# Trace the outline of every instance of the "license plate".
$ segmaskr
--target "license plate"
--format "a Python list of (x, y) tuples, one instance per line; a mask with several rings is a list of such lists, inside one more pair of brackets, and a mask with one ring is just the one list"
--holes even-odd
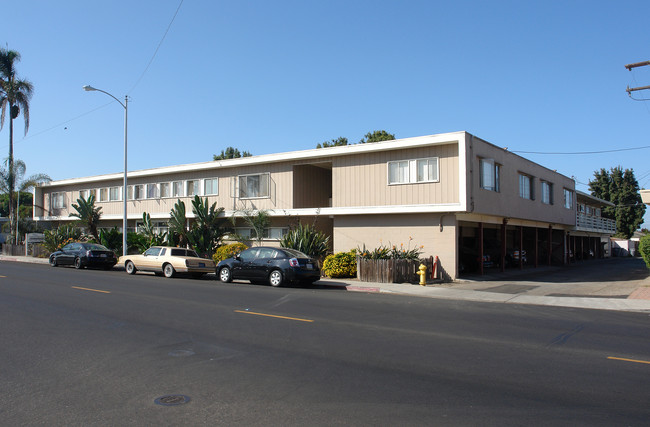
[(309, 263), (307, 263), (306, 266), (306, 268), (310, 270), (313, 269), (313, 264)]
[(199, 267), (205, 267), (205, 263), (199, 263)]
[(107, 254), (100, 254), (101, 259), (102, 258), (106, 258), (107, 256)]

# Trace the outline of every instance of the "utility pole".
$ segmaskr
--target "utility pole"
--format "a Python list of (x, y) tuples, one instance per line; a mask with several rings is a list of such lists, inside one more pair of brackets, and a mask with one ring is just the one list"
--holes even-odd
[[(634, 68), (646, 66), (650, 66), (650, 61), (643, 61), (641, 62), (624, 65), (626, 66), (624, 67), (630, 71)], [(635, 91), (646, 90), (650, 89), (650, 86), (645, 86), (633, 88), (630, 88), (629, 85), (626, 89), (626, 91), (630, 97), (631, 96), (631, 92)]]

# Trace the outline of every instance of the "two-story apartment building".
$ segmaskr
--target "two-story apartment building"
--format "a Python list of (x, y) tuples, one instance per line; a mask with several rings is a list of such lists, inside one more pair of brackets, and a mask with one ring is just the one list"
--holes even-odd
[[(273, 243), (296, 222), (313, 223), (332, 236), (333, 251), (344, 251), (363, 246), (371, 248), (381, 245), (423, 245), (423, 255), (438, 256), (444, 276), (452, 279), (467, 271), (482, 272), (484, 268), (543, 264), (568, 261), (570, 233), (576, 226), (576, 194), (574, 180), (464, 132), (456, 132), (373, 143), (290, 152), (134, 171), (128, 173), (127, 199), (129, 228), (135, 227), (145, 211), (163, 228), (175, 201), (184, 200), (191, 219), (191, 200), (196, 194), (224, 208), (227, 216), (239, 216), (242, 209), (265, 209), (273, 217), (267, 243)], [(67, 179), (43, 184), (35, 189), (34, 220), (56, 223), (70, 220), (71, 204), (78, 198), (94, 194), (102, 212), (102, 227), (121, 227), (123, 203), (122, 173)], [(246, 234), (244, 225), (237, 231)]]

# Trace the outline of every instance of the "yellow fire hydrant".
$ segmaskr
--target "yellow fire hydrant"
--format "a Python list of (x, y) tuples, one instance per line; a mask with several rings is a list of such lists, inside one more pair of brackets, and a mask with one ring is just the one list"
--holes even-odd
[(420, 276), (420, 280), (419, 284), (422, 286), (425, 286), (426, 284), (426, 273), (427, 267), (423, 264), (422, 263), (419, 267), (417, 274)]

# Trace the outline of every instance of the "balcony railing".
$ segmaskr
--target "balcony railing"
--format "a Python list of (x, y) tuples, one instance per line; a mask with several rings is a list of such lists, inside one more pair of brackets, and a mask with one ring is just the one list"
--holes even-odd
[(583, 231), (587, 231), (609, 233), (613, 234), (616, 233), (616, 224), (614, 220), (590, 215), (587, 215), (583, 213), (577, 213), (576, 218), (576, 226), (577, 230)]

